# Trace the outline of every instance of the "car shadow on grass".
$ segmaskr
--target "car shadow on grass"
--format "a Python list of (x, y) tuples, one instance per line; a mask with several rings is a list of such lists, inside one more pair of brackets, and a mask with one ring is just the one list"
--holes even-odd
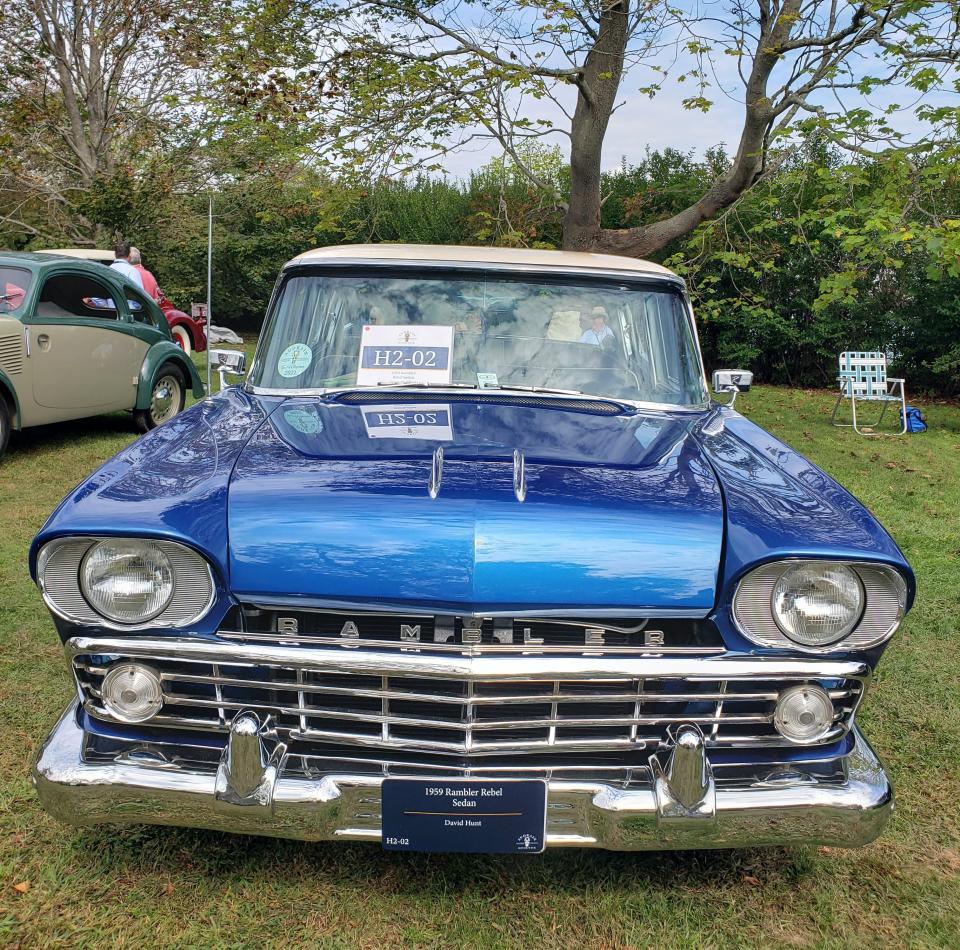
[(97, 875), (152, 873), (174, 881), (180, 876), (223, 881), (259, 879), (277, 886), (345, 887), (410, 898), (473, 892), (482, 884), (488, 897), (513, 893), (518, 886), (542, 888), (573, 894), (588, 894), (599, 885), (608, 888), (645, 886), (650, 889), (728, 885), (732, 882), (797, 881), (813, 872), (814, 860), (811, 849), (774, 847), (715, 850), (616, 852), (588, 849), (555, 849), (539, 855), (411, 854), (382, 851), (378, 844), (307, 842), (154, 826), (139, 826), (114, 829), (107, 827), (77, 831), (73, 843), (77, 861), (84, 861)]
[(111, 414), (27, 428), (13, 433), (6, 455), (8, 461), (22, 460), (64, 446), (77, 446), (101, 438), (127, 437), (131, 440), (138, 435), (130, 412), (119, 412)]

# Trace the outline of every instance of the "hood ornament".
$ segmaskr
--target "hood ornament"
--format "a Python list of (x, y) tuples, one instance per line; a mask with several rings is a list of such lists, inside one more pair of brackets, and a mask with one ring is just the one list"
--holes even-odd
[(514, 468), (514, 491), (517, 501), (523, 503), (526, 497), (527, 489), (525, 474), (525, 461), (523, 453), (519, 449), (515, 449), (513, 454)]
[(443, 461), (443, 448), (439, 446), (434, 451), (432, 459), (430, 475), (428, 485), (428, 492), (431, 499), (436, 499), (440, 491), (442, 481)]

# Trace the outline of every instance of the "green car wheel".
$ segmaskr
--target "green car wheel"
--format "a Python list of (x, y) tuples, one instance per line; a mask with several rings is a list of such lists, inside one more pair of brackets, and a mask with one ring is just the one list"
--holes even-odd
[(154, 377), (149, 408), (134, 411), (134, 420), (139, 430), (145, 433), (169, 420), (183, 410), (186, 398), (186, 381), (182, 370), (173, 363), (164, 363)]

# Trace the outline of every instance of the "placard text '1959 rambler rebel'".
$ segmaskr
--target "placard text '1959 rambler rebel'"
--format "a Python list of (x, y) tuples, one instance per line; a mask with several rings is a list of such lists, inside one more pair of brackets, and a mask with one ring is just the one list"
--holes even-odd
[[(394, 850), (536, 852), (549, 845), (644, 849), (816, 842), (854, 847), (874, 839), (891, 814), (892, 787), (854, 719), (880, 655), (914, 598), (914, 576), (895, 543), (862, 505), (806, 459), (709, 395), (682, 281), (658, 265), (607, 256), (477, 248), (358, 246), (309, 251), (283, 268), (248, 378), (151, 432), (112, 459), (65, 499), (31, 546), (30, 564), (64, 644), (78, 693), (41, 749), (33, 777), (45, 808), (68, 822), (173, 824), (308, 839), (370, 840)], [(749, 372), (716, 372), (713, 390), (734, 395), (750, 387)]]

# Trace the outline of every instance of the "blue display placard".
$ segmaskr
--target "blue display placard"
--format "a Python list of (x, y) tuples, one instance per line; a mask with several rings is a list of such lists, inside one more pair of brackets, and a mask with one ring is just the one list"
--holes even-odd
[(406, 346), (363, 346), (361, 353), (361, 369), (406, 369), (447, 370), (449, 365), (449, 348)]
[(432, 852), (499, 853), (540, 853), (545, 846), (546, 782), (536, 780), (385, 779), (382, 784), (382, 845), (387, 850)]

